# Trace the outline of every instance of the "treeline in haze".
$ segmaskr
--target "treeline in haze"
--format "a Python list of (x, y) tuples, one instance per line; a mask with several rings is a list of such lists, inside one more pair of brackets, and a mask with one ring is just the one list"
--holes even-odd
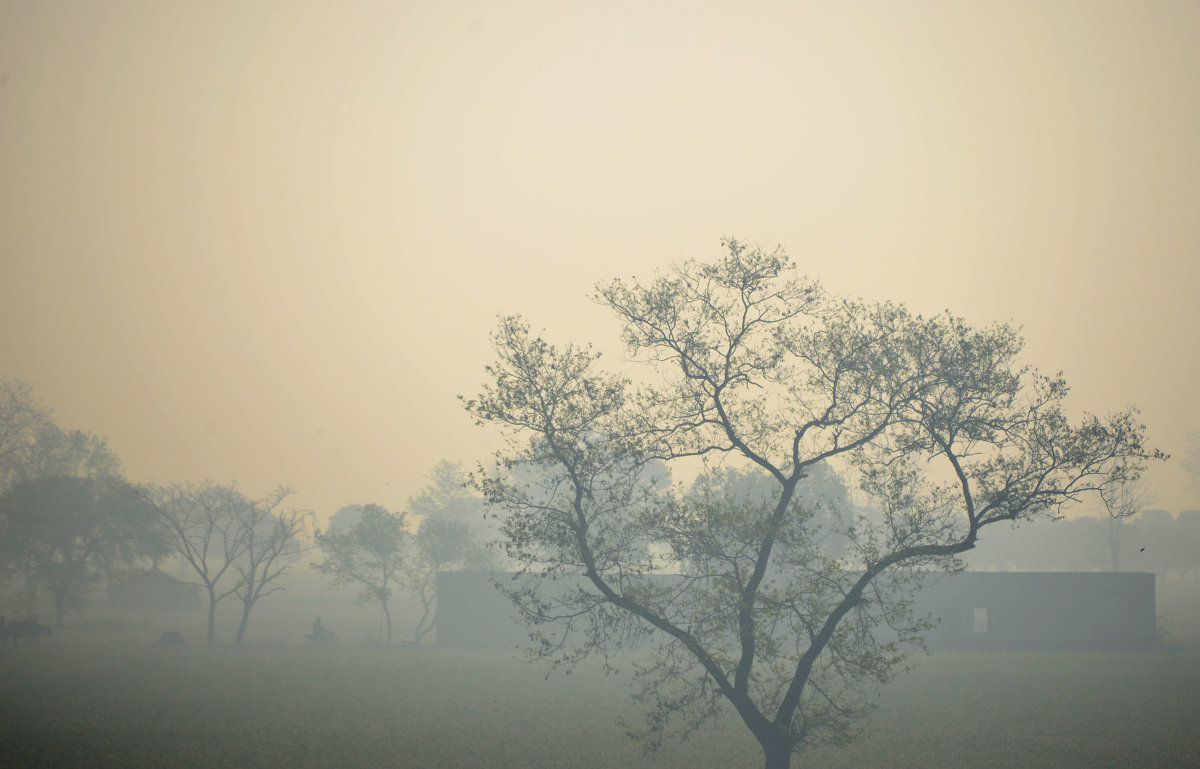
[[(233, 484), (205, 481), (159, 485), (135, 485), (124, 477), (119, 459), (101, 436), (61, 428), (26, 383), (0, 380), (0, 615), (12, 621), (35, 619), (61, 626), (72, 613), (101, 608), (103, 592), (138, 583), (159, 582), (187, 588), (206, 642), (243, 642), (259, 604), (291, 603), (301, 612), (322, 610), (313, 591), (323, 591), (323, 600), (379, 612), (376, 641), (387, 646), (396, 637), (429, 642), (436, 627), (436, 577), (439, 572), (514, 568), (501, 545), (503, 523), (490, 513), (458, 464), (442, 461), (432, 469), (429, 485), (409, 499), (405, 510), (391, 511), (370, 502), (342, 506), (324, 529), (314, 528), (312, 512), (290, 506), (291, 490), (283, 486), (255, 499)], [(1037, 522), (1014, 528), (992, 527), (962, 562), (971, 570), (1156, 572), (1163, 583), (1186, 588), (1200, 573), (1200, 509), (1173, 514), (1161, 509), (1125, 509), (1118, 515)], [(838, 516), (870, 515), (830, 466), (814, 466), (798, 492), (826, 531), (836, 530)], [(688, 495), (728, 495), (748, 499), (760, 497), (767, 478), (730, 470), (706, 474), (679, 489)], [(360, 643), (362, 634), (349, 627), (343, 639)], [(828, 542), (829, 553), (836, 557), (843, 544)], [(662, 467), (662, 483), (670, 483), (669, 473)]]
[[(110, 606), (135, 610), (206, 609), (202, 632), (209, 646), (230, 636), (222, 622), (232, 627), (232, 643), (241, 645), (261, 604), (277, 604), (289, 586), (302, 586), (292, 600), (305, 611), (322, 606), (313, 594), (325, 592), (324, 600), (378, 605), (387, 619), (383, 643), (392, 641), (391, 600), (400, 595), (417, 605), (406, 633), (418, 642), (432, 631), (436, 621), (436, 575), (439, 571), (489, 568), (498, 563), (497, 552), (486, 545), (495, 535), (485, 524), (481, 498), (469, 490), (460, 466), (443, 461), (434, 468), (429, 486), (409, 500), (408, 510), (394, 512), (373, 504), (347, 505), (334, 515), (325, 531), (313, 528), (313, 512), (291, 505), (292, 488), (281, 486), (258, 498), (246, 494), (235, 484), (207, 480), (156, 485), (132, 483), (124, 477), (120, 460), (102, 438), (80, 430), (64, 430), (23, 381), (0, 381), (0, 633), (7, 623), (51, 622), (61, 628), (70, 614), (97, 608), (108, 590)], [(357, 596), (334, 591), (345, 584), (359, 587)]]

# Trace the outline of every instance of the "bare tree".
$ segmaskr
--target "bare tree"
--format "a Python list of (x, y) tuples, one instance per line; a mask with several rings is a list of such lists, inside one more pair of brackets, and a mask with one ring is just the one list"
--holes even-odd
[[(1147, 449), (1133, 411), (1071, 424), (1061, 408), (1068, 389), (1059, 377), (1042, 377), (1017, 362), (1023, 341), (1005, 324), (978, 329), (949, 314), (924, 319), (894, 305), (828, 297), (817, 283), (797, 278), (785, 254), (727, 241), (725, 258), (713, 263), (685, 262), (646, 285), (616, 281), (600, 287), (597, 299), (618, 315), (630, 358), (648, 364), (655, 385), (635, 391), (627, 377), (602, 373), (590, 348), (555, 346), (532, 334), (521, 318), (504, 318), (493, 338), (497, 357), (481, 394), (464, 405), (481, 422), (501, 427), (509, 443), (478, 482), (487, 499), (510, 513), (505, 525), (508, 554), (522, 564), (524, 577), (505, 590), (536, 628), (541, 642), (533, 651), (565, 665), (636, 638), (657, 646), (637, 675), (648, 727), (639, 731), (653, 748), (678, 720), (686, 733), (730, 705), (759, 742), (768, 768), (786, 767), (804, 745), (851, 740), (874, 687), (890, 679), (904, 662), (902, 640), (917, 639), (926, 624), (909, 610), (923, 570), (960, 568), (956, 556), (974, 548), (984, 526), (1057, 514), (1062, 506), (1119, 480), (1132, 480), (1156, 453)], [(877, 521), (861, 515), (840, 527), (847, 555), (838, 557), (822, 547), (814, 516), (796, 489), (815, 466), (834, 460), (846, 464), (881, 511)], [(698, 457), (739, 461), (772, 479), (776, 493), (764, 504), (719, 493), (671, 491), (645, 471), (657, 459), (671, 466)], [(541, 574), (578, 576), (568, 587), (547, 592)]]
[(245, 508), (238, 523), (241, 533), (242, 553), (235, 561), (238, 579), (233, 591), (242, 602), (242, 613), (234, 639), (234, 646), (242, 643), (252, 610), (260, 599), (284, 589), (279, 581), (299, 556), (303, 546), (302, 538), (312, 514), (306, 510), (293, 509), (281, 510), (281, 505), (293, 492), (287, 487), (278, 487), (275, 491)]
[(302, 534), (310, 514), (301, 510), (279, 511), (281, 503), (293, 492), (282, 486), (260, 500), (249, 499), (232, 484), (222, 485), (206, 481), (199, 484), (175, 485), (156, 489), (154, 498), (159, 518), (170, 537), (171, 547), (186, 563), (208, 595), (207, 645), (215, 645), (215, 617), (217, 605), (232, 594), (242, 602), (242, 614), (234, 640), (235, 645), (241, 643), (254, 605), (264, 597), (283, 588), (277, 583), (299, 553)]
[(1106, 531), (1109, 551), (1109, 568), (1113, 573), (1121, 570), (1121, 544), (1127, 529), (1127, 522), (1145, 509), (1151, 502), (1150, 497), (1135, 479), (1119, 478), (1112, 483), (1101, 488), (1100, 495), (1107, 517)]
[(215, 616), (217, 605), (238, 589), (236, 562), (245, 547), (244, 530), (240, 522), (250, 509), (251, 502), (232, 485), (224, 486), (206, 480), (199, 484), (175, 485), (155, 490), (155, 500), (161, 521), (170, 533), (172, 546), (196, 576), (208, 595), (207, 645), (215, 645)]

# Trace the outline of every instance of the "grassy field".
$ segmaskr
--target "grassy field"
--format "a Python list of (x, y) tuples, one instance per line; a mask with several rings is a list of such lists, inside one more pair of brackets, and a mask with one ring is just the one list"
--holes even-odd
[[(38, 647), (0, 650), (0, 765), (19, 767), (379, 767), (759, 767), (758, 747), (733, 719), (686, 742), (669, 744), (656, 759), (645, 757), (614, 722), (619, 713), (629, 714), (627, 678), (585, 669), (569, 676), (513, 660), (512, 655), (405, 648), (271, 646), (159, 648), (115, 633), (55, 639)], [(939, 654), (919, 661), (919, 667), (886, 689), (866, 736), (852, 747), (811, 752), (794, 760), (795, 767), (1054, 767), (1200, 767), (1200, 651), (1107, 653), (1080, 652)]]

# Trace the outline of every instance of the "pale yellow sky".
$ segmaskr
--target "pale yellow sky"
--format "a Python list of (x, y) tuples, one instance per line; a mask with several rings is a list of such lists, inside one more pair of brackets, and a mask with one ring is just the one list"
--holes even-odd
[[(584, 297), (599, 279), (648, 275), (674, 259), (715, 257), (722, 235), (785, 245), (806, 271), (838, 292), (904, 301), (923, 313), (949, 308), (976, 322), (1015, 321), (1025, 329), (1030, 363), (1067, 374), (1077, 408), (1100, 412), (1139, 404), (1155, 444), (1177, 455), (1200, 424), (1200, 214), (1200, 2), (693, 2), (61, 2), (9, 0), (0, 5), (0, 378), (25, 378), (65, 425), (108, 436), (133, 481), (235, 480), (254, 493), (288, 482), (322, 518), (352, 501), (400, 507), (439, 459), (482, 459), (495, 440), (469, 422), (454, 396), (475, 393), (490, 357), (486, 339), (497, 313), (520, 311), (561, 339), (593, 340), (619, 364), (615, 325)], [(1175, 510), (1200, 504), (1174, 462), (1151, 475), (1156, 504)]]

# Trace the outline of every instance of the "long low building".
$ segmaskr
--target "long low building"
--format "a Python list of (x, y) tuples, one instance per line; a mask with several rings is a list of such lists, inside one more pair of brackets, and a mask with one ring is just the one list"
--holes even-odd
[(1119, 649), (1148, 648), (1156, 642), (1155, 574), (1111, 572), (965, 572), (942, 578), (922, 591), (917, 603), (918, 610), (940, 618), (940, 625), (926, 635), (931, 648), (1072, 648)]
[[(917, 612), (939, 618), (939, 625), (926, 636), (931, 649), (1048, 649), (1135, 649), (1152, 647), (1156, 637), (1155, 575), (1151, 573), (1067, 572), (965, 572), (953, 575), (934, 575), (918, 597)], [(439, 574), (437, 645), (450, 648), (517, 647), (527, 644), (529, 629), (521, 623), (515, 609), (492, 582), (511, 579), (513, 575), (460, 572)]]

